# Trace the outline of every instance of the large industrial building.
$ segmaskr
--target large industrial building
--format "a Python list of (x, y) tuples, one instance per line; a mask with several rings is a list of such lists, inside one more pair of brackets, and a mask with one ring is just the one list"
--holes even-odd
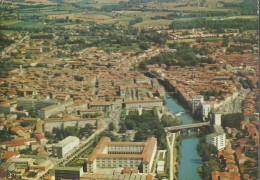
[(61, 158), (74, 148), (78, 145), (79, 145), (80, 141), (77, 137), (72, 136), (68, 136), (68, 137), (64, 139), (57, 144), (54, 144), (52, 147), (53, 156), (55, 156), (59, 158)]
[(95, 172), (96, 168), (112, 168), (129, 167), (133, 168), (138, 169), (138, 167), (142, 167), (143, 174), (150, 172), (155, 154), (157, 149), (157, 139), (153, 137), (148, 138), (146, 142), (111, 142), (109, 137), (103, 137), (99, 142), (92, 153), (89, 157), (87, 161), (87, 172)]

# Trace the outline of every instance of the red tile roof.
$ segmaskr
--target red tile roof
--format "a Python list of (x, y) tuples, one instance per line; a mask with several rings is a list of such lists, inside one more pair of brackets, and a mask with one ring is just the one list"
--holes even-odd
[(19, 154), (19, 152), (13, 151), (6, 151), (3, 157), (2, 158), (3, 160), (7, 160), (13, 157), (14, 157)]

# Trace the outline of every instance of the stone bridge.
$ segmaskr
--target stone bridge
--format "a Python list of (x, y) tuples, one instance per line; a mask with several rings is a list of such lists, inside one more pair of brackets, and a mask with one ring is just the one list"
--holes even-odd
[(165, 131), (170, 132), (178, 131), (186, 129), (189, 129), (187, 130), (191, 129), (202, 128), (200, 127), (210, 126), (210, 122), (202, 122), (202, 123), (186, 124), (178, 126), (167, 127), (166, 126)]

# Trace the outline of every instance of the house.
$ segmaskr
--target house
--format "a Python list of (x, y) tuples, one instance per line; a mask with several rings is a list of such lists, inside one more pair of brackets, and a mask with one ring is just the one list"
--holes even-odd
[(8, 161), (7, 160), (15, 157), (19, 157), (20, 156), (19, 152), (15, 151), (6, 151), (1, 159), (4, 161)]
[(6, 163), (1, 163), (0, 166), (0, 178), (3, 179), (1, 178), (6, 178), (11, 179), (11, 178), (14, 174), (15, 163), (14, 165), (14, 163), (4, 162)]
[(212, 171), (211, 178), (212, 176), (212, 180), (240, 180), (240, 177), (238, 172), (226, 172)]

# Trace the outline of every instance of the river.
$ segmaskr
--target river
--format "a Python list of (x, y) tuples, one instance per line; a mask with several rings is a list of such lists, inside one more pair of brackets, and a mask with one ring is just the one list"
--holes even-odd
[[(197, 171), (197, 168), (202, 165), (202, 161), (200, 157), (198, 156), (197, 151), (197, 145), (200, 139), (195, 136), (197, 135), (188, 135), (190, 136), (185, 136), (182, 141), (181, 151), (182, 155), (182, 157), (178, 172), (179, 178), (179, 180), (199, 180), (201, 179)], [(166, 98), (166, 105), (169, 110), (174, 114), (181, 111), (185, 111), (185, 109), (179, 104), (178, 104), (176, 100), (171, 97), (171, 96), (167, 95)], [(182, 120), (183, 124), (190, 124), (195, 122), (192, 118), (188, 113), (186, 113), (181, 115), (177, 117)]]

